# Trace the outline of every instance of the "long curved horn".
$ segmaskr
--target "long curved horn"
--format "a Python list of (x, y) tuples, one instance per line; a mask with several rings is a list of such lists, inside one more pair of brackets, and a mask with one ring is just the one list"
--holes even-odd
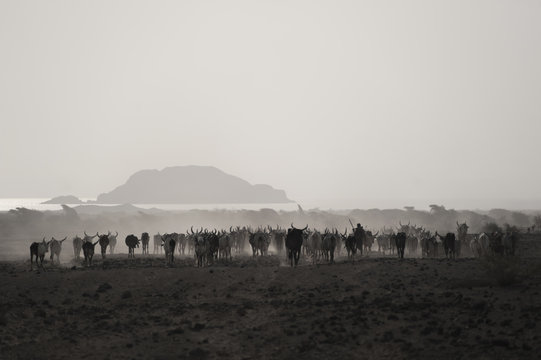
[(230, 229), (230, 233), (234, 232), (232, 231), (232, 227), (231, 225), (229, 231)]
[(89, 237), (88, 236), (87, 234), (85, 230), (84, 233), (85, 237)]
[(194, 235), (193, 226), (193, 224), (190, 229), (191, 230), (191, 234)]
[(403, 226), (402, 224), (400, 220), (399, 223), (400, 227), (404, 227)]
[(308, 223), (305, 228), (302, 229), (302, 231), (304, 231), (308, 229)]
[(116, 235), (114, 236), (117, 237), (118, 236), (118, 232), (116, 231), (115, 230)]
[(456, 221), (457, 227), (460, 227), (460, 223), (459, 225), (458, 221)]
[(59, 241), (62, 242), (66, 240), (67, 238), (67, 236), (63, 239)]

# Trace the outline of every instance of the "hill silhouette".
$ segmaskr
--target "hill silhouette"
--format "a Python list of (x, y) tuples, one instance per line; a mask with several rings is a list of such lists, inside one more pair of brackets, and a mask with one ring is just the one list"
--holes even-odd
[(275, 189), (268, 185), (259, 184), (254, 186), (242, 179), (225, 173), (217, 168), (209, 166), (179, 166), (165, 168), (161, 170), (142, 170), (132, 175), (125, 183), (110, 192), (98, 195), (96, 202), (106, 204), (174, 204), (245, 203), (281, 203), (292, 202), (287, 197), (285, 191)]

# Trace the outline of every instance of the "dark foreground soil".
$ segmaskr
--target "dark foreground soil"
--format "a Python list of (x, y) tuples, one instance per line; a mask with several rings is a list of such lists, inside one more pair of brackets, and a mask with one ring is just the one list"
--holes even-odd
[(403, 358), (424, 359), (522, 359), (539, 358), (541, 353), (541, 271), (537, 257), (522, 258), (516, 265), (519, 277), (506, 286), (496, 285), (497, 275), (486, 271), (482, 261), (474, 259), (451, 261), (436, 259), (363, 258), (351, 263), (342, 258), (334, 265), (304, 265), (294, 269), (281, 265), (279, 257), (273, 256), (253, 260), (248, 257), (238, 257), (230, 264), (218, 264), (205, 268), (193, 268), (193, 259), (182, 259), (172, 267), (166, 267), (161, 256), (127, 260), (125, 255), (117, 255), (103, 262), (99, 261), (90, 269), (67, 266), (57, 267), (46, 264), (47, 271), (30, 271), (28, 262), (0, 262), (0, 359), (215, 359), (220, 358), (243, 359), (399, 359)]

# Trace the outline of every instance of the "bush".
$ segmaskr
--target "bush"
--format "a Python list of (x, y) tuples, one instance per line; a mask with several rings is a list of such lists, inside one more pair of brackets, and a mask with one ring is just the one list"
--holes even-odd
[(502, 233), (502, 228), (497, 225), (497, 224), (493, 222), (489, 222), (482, 227), (482, 232), (489, 234), (496, 232)]

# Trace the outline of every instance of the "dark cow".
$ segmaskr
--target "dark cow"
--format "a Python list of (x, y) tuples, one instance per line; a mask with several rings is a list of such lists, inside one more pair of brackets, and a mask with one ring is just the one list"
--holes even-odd
[(291, 266), (296, 265), (297, 267), (299, 259), (303, 241), (303, 235), (304, 231), (308, 228), (308, 224), (304, 229), (297, 229), (291, 223), (291, 227), (287, 232), (285, 244), (288, 257), (290, 261)]
[(85, 241), (82, 247), (83, 252), (86, 266), (91, 266), (93, 256), (95, 251), (95, 246), (98, 244), (98, 240), (94, 243), (93, 243), (89, 241)]
[(364, 229), (361, 225), (359, 222), (353, 232), (356, 243), (356, 249), (358, 249), (359, 250), (361, 255), (363, 255), (363, 248), (364, 244), (366, 241), (366, 233)]
[(102, 259), (105, 259), (107, 246), (109, 246), (110, 241), (109, 238), (110, 232), (106, 235), (107, 234), (98, 235), (98, 241), (101, 248), (101, 251)]
[[(36, 263), (39, 269), (40, 266), (45, 270), (43, 267), (43, 262), (45, 255), (49, 250), (49, 247), (50, 241), (48, 242), (45, 241), (45, 238), (43, 238), (42, 242), (36, 242), (32, 243), (30, 247), (31, 261), (31, 269), (33, 269), (33, 258), (35, 255), (36, 261), (35, 259)], [(40, 265), (38, 265), (38, 257), (40, 260)]]
[(405, 232), (398, 232), (397, 234), (393, 235), (391, 235), (391, 240), (394, 240), (397, 249), (398, 257), (402, 259), (404, 258), (404, 252), (406, 243), (407, 235)]
[(510, 256), (514, 256), (517, 245), (519, 238), (519, 236), (517, 232), (509, 231), (507, 232), (506, 232), (502, 239), (503, 250), (504, 254)]
[(254, 233), (250, 233), (249, 242), (252, 248), (253, 256), (255, 257), (258, 255), (262, 256), (267, 255), (267, 251), (270, 244), (270, 236), (265, 230), (259, 230)]
[(374, 234), (370, 231), (366, 231), (365, 241), (363, 244), (366, 255), (369, 255), (375, 240), (379, 233), (379, 231)]
[(130, 234), (125, 239), (125, 243), (127, 246), (129, 250), (128, 258), (134, 258), (134, 249), (137, 247), (139, 247), (139, 240), (136, 235)]
[(444, 238), (436, 232), (436, 237), (438, 237), (442, 240), (446, 258), (450, 258), (455, 259), (456, 254), (455, 249), (455, 244), (456, 238), (454, 233), (447, 233)]

